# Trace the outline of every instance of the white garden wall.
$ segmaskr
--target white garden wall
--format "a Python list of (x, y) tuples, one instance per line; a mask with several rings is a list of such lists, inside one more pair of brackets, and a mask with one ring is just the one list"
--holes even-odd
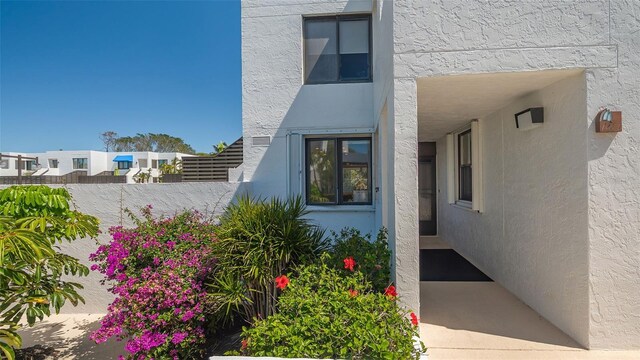
[[(79, 211), (98, 217), (100, 221), (101, 234), (98, 241), (103, 244), (109, 241), (108, 229), (113, 226), (123, 225), (132, 227), (132, 222), (122, 210), (126, 208), (136, 211), (146, 205), (152, 205), (154, 215), (170, 216), (185, 209), (193, 209), (215, 217), (219, 215), (235, 196), (251, 191), (248, 183), (209, 182), (205, 183), (140, 184), (75, 184), (66, 186), (73, 197), (74, 202)], [(107, 291), (107, 286), (100, 285), (101, 275), (92, 271), (88, 277), (73, 279), (85, 287), (80, 293), (86, 299), (86, 304), (74, 307), (69, 304), (62, 309), (62, 313), (105, 313), (108, 305), (113, 299), (112, 295)], [(61, 245), (62, 251), (83, 261), (86, 265), (90, 266), (88, 259), (89, 255), (97, 249), (98, 244), (90, 239), (83, 239)]]

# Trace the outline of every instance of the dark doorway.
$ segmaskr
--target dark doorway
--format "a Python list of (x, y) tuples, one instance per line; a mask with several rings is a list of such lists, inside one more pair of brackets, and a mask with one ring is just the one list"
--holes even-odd
[(437, 235), (437, 224), (436, 173), (436, 142), (419, 142), (418, 177), (419, 209), (419, 235)]

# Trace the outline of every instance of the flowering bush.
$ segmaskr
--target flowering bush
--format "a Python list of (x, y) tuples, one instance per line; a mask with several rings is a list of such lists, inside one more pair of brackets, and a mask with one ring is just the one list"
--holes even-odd
[(91, 335), (92, 340), (101, 343), (111, 337), (126, 340), (125, 348), (130, 354), (129, 359), (171, 358), (175, 359), (196, 358), (201, 356), (205, 340), (205, 330), (208, 312), (216, 309), (204, 289), (205, 280), (212, 270), (214, 262), (211, 246), (216, 240), (213, 234), (214, 226), (196, 212), (185, 212), (172, 218), (153, 219), (150, 206), (143, 210), (144, 219), (135, 219), (137, 227), (132, 229), (117, 227), (110, 229), (112, 240), (109, 244), (100, 246), (90, 259), (96, 263), (91, 269), (104, 274), (105, 280), (115, 284), (110, 290), (117, 296), (108, 309), (108, 314), (102, 319), (100, 328)]
[(351, 271), (355, 269), (360, 270), (364, 275), (367, 280), (371, 282), (374, 290), (382, 293), (390, 283), (390, 259), (391, 253), (388, 247), (386, 229), (382, 228), (378, 233), (375, 240), (372, 242), (370, 234), (362, 235), (359, 230), (352, 228), (346, 228), (337, 233), (333, 232), (330, 241), (332, 244), (332, 264), (337, 267), (343, 267)]
[[(279, 312), (255, 323), (252, 328), (243, 328), (241, 353), (245, 355), (262, 356), (313, 358), (368, 359), (416, 359), (424, 349), (420, 342), (419, 350), (415, 348), (414, 337), (418, 335), (418, 319), (416, 315), (403, 310), (393, 296), (371, 291), (371, 285), (360, 271), (351, 271), (343, 266), (337, 269), (326, 264), (330, 261), (329, 255), (324, 255), (319, 264), (300, 266), (298, 275), (285, 283), (279, 282), (277, 287), (282, 289), (278, 302)], [(351, 259), (343, 264), (349, 267), (353, 264)]]

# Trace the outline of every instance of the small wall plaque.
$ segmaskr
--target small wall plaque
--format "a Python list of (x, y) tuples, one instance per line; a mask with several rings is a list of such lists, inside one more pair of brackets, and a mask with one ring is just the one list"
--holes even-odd
[(603, 109), (596, 114), (595, 123), (595, 129), (597, 133), (622, 132), (622, 111), (611, 111), (607, 109)]

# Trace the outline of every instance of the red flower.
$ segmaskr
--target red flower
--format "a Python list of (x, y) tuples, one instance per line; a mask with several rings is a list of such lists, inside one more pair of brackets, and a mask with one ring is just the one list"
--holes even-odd
[(286, 275), (282, 275), (275, 278), (276, 287), (281, 290), (283, 290), (289, 283), (290, 282)]
[(411, 318), (411, 322), (414, 326), (418, 326), (419, 322), (419, 318), (417, 317), (415, 313), (411, 312), (410, 316)]
[(388, 297), (392, 299), (398, 296), (397, 295), (396, 289), (394, 285), (390, 285), (385, 289), (385, 293), (384, 294)]
[(348, 270), (353, 272), (356, 264), (355, 259), (354, 261), (353, 257), (349, 256), (343, 260), (344, 264), (344, 269), (348, 269)]
[(351, 297), (354, 297), (358, 295), (358, 291), (357, 290), (349, 289), (349, 293)]
[(243, 339), (241, 342), (241, 350), (245, 350), (246, 349), (248, 345), (248, 341), (247, 339)]

